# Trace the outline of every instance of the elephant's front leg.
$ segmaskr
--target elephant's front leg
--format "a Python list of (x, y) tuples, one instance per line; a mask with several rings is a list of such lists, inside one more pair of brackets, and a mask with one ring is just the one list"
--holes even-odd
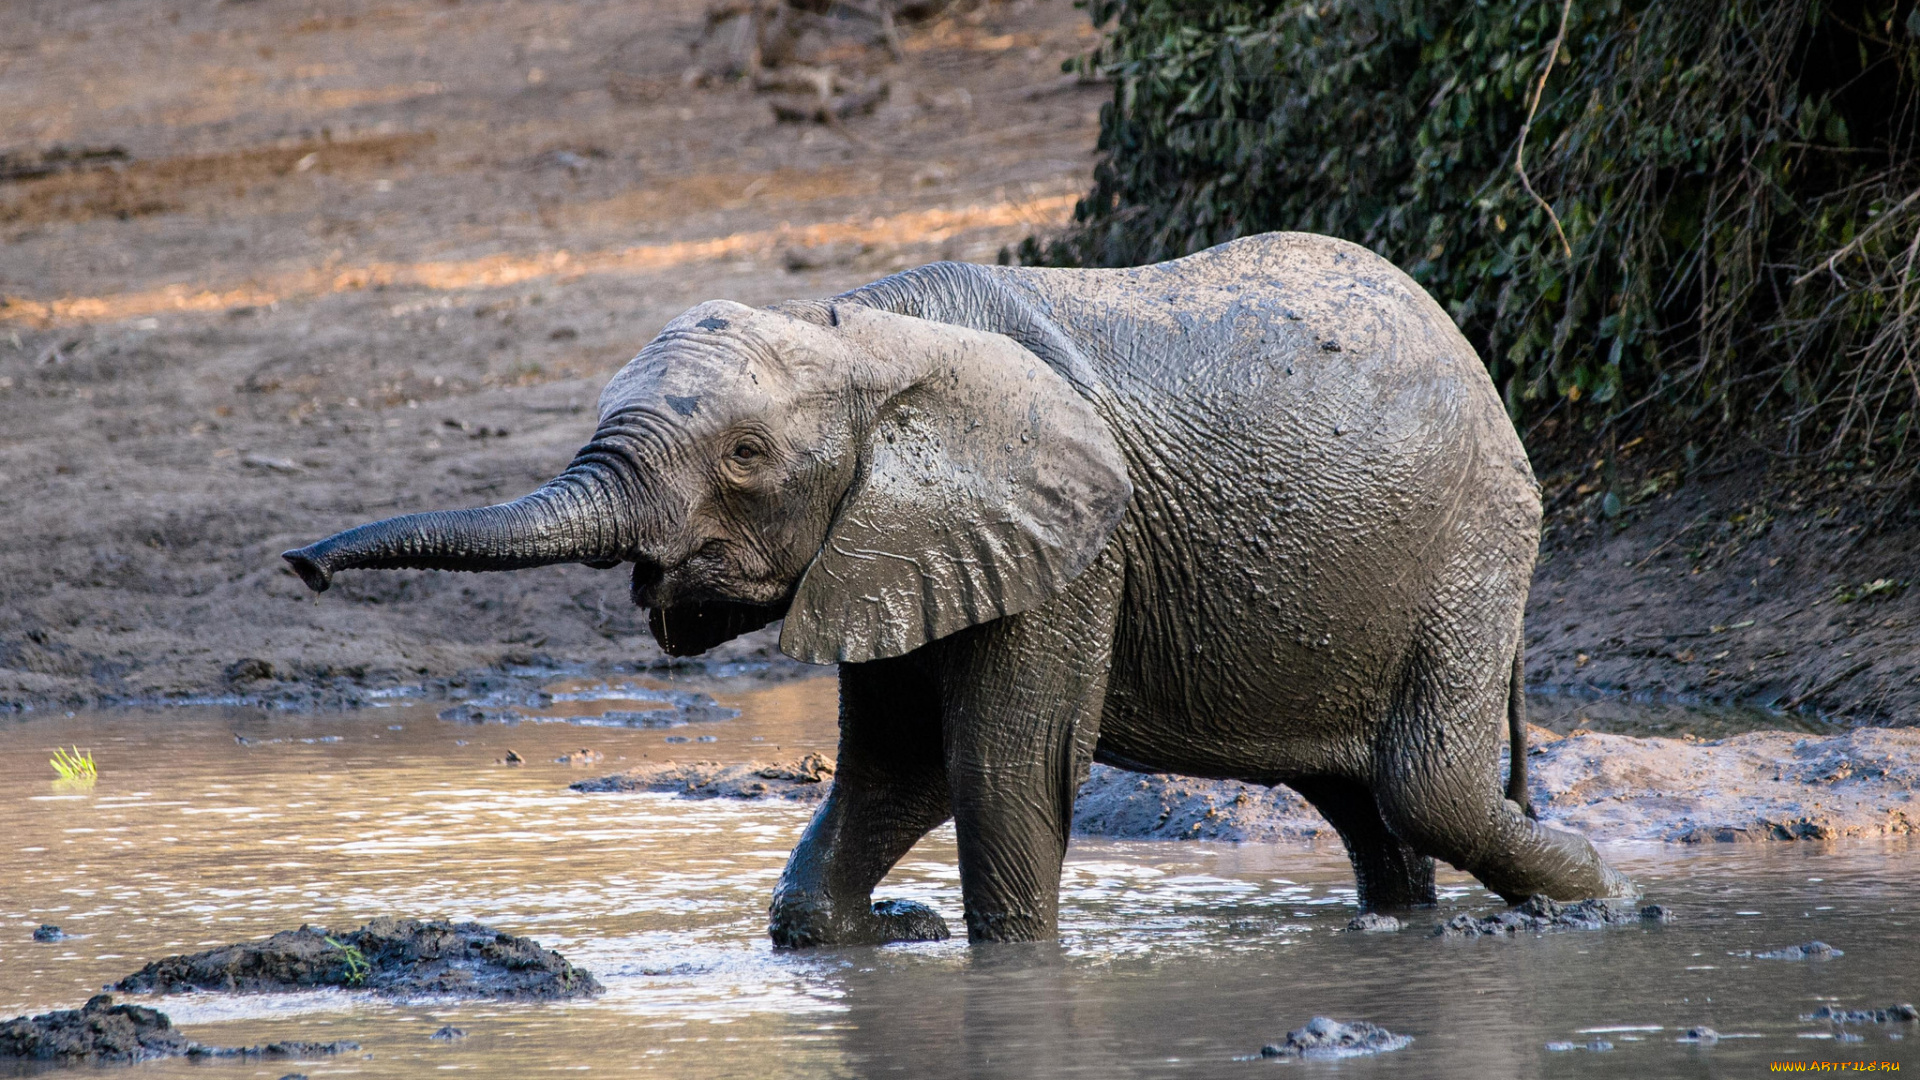
[(872, 889), (924, 834), (949, 819), (950, 811), (941, 729), (941, 713), (934, 682), (916, 656), (841, 666), (840, 749), (832, 790), (791, 855), (770, 907), (770, 934), (777, 947), (872, 944), (901, 940), (942, 940), (950, 936), (943, 919), (923, 904), (871, 902)]
[[(1061, 868), (1067, 846), (1075, 795), (1089, 768), (1104, 698), (1111, 652), (1112, 607), (1109, 596), (1088, 597), (1077, 588), (1034, 611), (975, 627), (942, 643), (940, 671), (946, 706), (947, 778), (951, 793), (969, 939), (974, 942), (1047, 940), (1056, 935)], [(1102, 577), (1097, 566), (1081, 579)]]

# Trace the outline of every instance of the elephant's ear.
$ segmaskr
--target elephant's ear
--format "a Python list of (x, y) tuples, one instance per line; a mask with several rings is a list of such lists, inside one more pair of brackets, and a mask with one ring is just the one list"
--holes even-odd
[(1006, 337), (845, 304), (833, 319), (850, 343), (872, 360), (859, 382), (868, 402), (858, 474), (839, 507), (827, 540), (798, 585), (780, 637), (783, 652), (806, 663), (859, 662), (901, 655), (966, 627), (1034, 608), (1054, 596), (1094, 561), (1123, 515), (1132, 492), (1119, 446), (1093, 407), (1043, 361)]

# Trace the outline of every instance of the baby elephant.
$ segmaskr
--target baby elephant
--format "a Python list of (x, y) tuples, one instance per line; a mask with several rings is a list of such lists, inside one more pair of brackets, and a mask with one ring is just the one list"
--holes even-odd
[[(1399, 270), (1357, 245), (1307, 234), (1267, 234), (1150, 268), (1076, 271), (934, 263), (832, 298), (756, 309), (716, 300), (674, 319), (603, 391), (597, 433), (560, 477), (511, 504), (405, 516), (358, 527), (285, 555), (313, 590), (347, 567), (502, 570), (565, 562), (633, 566), (632, 593), (666, 652), (688, 656), (783, 617), (781, 650), (806, 663), (839, 663), (841, 747), (832, 790), (792, 855), (771, 903), (771, 937), (783, 947), (944, 938), (941, 917), (919, 904), (872, 902), (872, 888), (925, 832), (955, 820), (968, 935), (974, 941), (1051, 938), (1074, 796), (1091, 763), (1295, 787), (1343, 836), (1366, 907), (1432, 904), (1436, 857), (1464, 869), (1509, 900), (1620, 895), (1632, 889), (1583, 838), (1533, 821), (1525, 796), (1521, 625), (1542, 513), (1528, 459), (1481, 362), (1442, 309)], [(1499, 780), (1503, 744), (1513, 764), (1504, 794)]]

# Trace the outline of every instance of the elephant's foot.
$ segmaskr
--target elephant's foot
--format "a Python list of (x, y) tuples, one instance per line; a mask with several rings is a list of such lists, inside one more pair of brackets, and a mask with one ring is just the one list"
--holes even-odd
[(770, 912), (769, 932), (776, 948), (803, 948), (827, 946), (866, 946), (899, 942), (947, 940), (951, 935), (943, 918), (930, 907), (913, 901), (882, 901), (875, 903), (866, 911), (835, 914), (828, 906), (777, 899)]

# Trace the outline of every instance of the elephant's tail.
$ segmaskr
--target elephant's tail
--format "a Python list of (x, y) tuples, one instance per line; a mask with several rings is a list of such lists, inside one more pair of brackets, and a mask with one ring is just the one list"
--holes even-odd
[(1538, 815), (1530, 799), (1526, 768), (1527, 746), (1527, 722), (1524, 674), (1524, 634), (1516, 645), (1510, 680), (1508, 713), (1510, 748), (1510, 766), (1506, 797), (1518, 805), (1528, 818), (1538, 820)]

